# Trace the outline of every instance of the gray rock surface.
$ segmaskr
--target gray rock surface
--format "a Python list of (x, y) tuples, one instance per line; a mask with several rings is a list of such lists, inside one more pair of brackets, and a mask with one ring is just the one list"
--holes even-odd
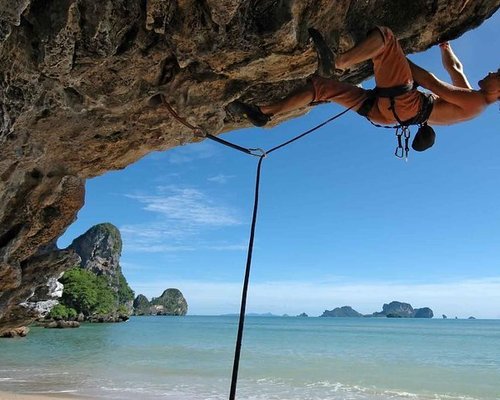
[[(73, 264), (72, 256), (64, 251), (58, 255), (54, 245), (83, 205), (85, 180), (112, 170), (122, 169), (152, 151), (164, 150), (195, 140), (191, 132), (174, 120), (154, 95), (161, 91), (172, 105), (191, 122), (216, 135), (246, 125), (226, 113), (225, 106), (237, 98), (263, 103), (272, 102), (303, 83), (316, 69), (316, 56), (307, 36), (307, 27), (315, 26), (330, 41), (336, 31), (341, 33), (340, 50), (349, 48), (377, 23), (392, 27), (407, 52), (422, 51), (441, 40), (452, 39), (477, 26), (497, 10), (500, 0), (418, 0), (340, 1), (320, 0), (286, 1), (198, 0), (73, 0), (55, 1), (33, 0), (0, 0), (0, 331), (30, 321), (30, 313), (20, 308), (38, 288)], [(371, 74), (370, 64), (364, 64), (341, 77), (351, 82), (359, 82)], [(291, 114), (276, 119), (274, 124), (290, 118)], [(44, 262), (49, 258), (58, 260), (56, 264)]]

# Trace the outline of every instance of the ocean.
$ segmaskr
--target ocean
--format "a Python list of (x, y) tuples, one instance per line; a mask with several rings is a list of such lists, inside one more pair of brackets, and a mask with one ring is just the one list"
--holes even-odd
[[(237, 399), (260, 400), (415, 399), (471, 400), (476, 399), (500, 399), (500, 320), (346, 318), (247, 317), (244, 337), (237, 392)], [(98, 399), (124, 399), (215, 400), (228, 398), (238, 317), (187, 316), (183, 317), (133, 317), (127, 323), (109, 324), (84, 324), (81, 328), (64, 330), (33, 328), (26, 338), (0, 340), (0, 391), (20, 393), (59, 393), (88, 396)]]

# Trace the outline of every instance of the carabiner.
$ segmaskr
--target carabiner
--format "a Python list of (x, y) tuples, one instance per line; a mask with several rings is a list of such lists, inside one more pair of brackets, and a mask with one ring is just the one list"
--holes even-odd
[(404, 150), (402, 146), (397, 146), (395, 151), (395, 155), (396, 157), (401, 159), (404, 158)]
[(265, 158), (267, 155), (267, 153), (261, 148), (249, 148), (250, 152), (249, 154), (253, 155), (253, 156), (261, 158)]

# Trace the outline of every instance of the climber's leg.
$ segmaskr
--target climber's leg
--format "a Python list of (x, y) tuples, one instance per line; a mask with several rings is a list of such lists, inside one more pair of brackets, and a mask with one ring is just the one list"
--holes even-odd
[(260, 107), (263, 113), (267, 115), (275, 115), (295, 110), (311, 104), (330, 101), (341, 105), (348, 108), (352, 106), (356, 110), (367, 97), (366, 90), (351, 84), (340, 82), (336, 80), (314, 76), (306, 86), (293, 93), (284, 99), (274, 104)]
[(315, 91), (313, 86), (311, 83), (307, 83), (305, 86), (301, 87), (283, 99), (273, 104), (265, 106), (259, 106), (260, 110), (266, 115), (271, 116), (284, 113), (302, 108), (312, 103), (315, 97)]
[(253, 124), (257, 126), (262, 126), (266, 124), (271, 116), (285, 113), (318, 103), (331, 101), (348, 108), (358, 109), (367, 97), (367, 92), (363, 89), (354, 85), (316, 76), (314, 76), (308, 83), (280, 101), (269, 105), (256, 106), (238, 101), (231, 103), (227, 108), (231, 113), (247, 119)]
[(378, 87), (385, 88), (402, 85), (413, 84), (413, 80), (412, 72), (408, 60), (392, 30), (386, 27), (377, 27), (374, 31), (378, 33), (383, 40), (383, 45), (381, 51), (372, 58), (374, 69), (375, 80)]
[(272, 104), (264, 106), (259, 106), (242, 102), (238, 100), (231, 103), (227, 106), (227, 110), (233, 115), (247, 119), (254, 125), (260, 127), (266, 125), (267, 123), (273, 115), (278, 115), (302, 108), (310, 104), (314, 100), (315, 92), (311, 83), (308, 84), (300, 88), (286, 97), (284, 99)]

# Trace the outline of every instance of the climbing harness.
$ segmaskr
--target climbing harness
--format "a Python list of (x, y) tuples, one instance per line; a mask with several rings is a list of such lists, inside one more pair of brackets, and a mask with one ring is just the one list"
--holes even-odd
[(268, 150), (267, 151), (259, 148), (246, 148), (217, 137), (208, 133), (198, 126), (194, 126), (178, 115), (166, 100), (164, 95), (160, 95), (166, 108), (174, 118), (185, 126), (192, 130), (195, 136), (207, 138), (236, 150), (259, 158), (257, 166), (254, 196), (254, 201), (250, 234), (242, 293), (238, 328), (233, 365), (229, 400), (234, 400), (236, 397), (236, 390), (240, 357), (241, 351), (244, 327), (247, 297), (250, 274), (257, 217), (262, 162), (269, 154), (286, 146), (317, 130), (322, 127), (345, 114), (357, 105), (356, 104), (335, 115), (318, 125), (298, 135), (291, 139)]
[[(418, 113), (413, 118), (403, 121), (401, 120), (396, 111), (396, 98), (415, 90), (419, 86), (416, 83), (386, 88), (375, 87), (373, 90), (368, 91), (368, 97), (363, 103), (357, 112), (368, 119), (371, 124), (377, 127), (395, 129), (397, 141), (397, 146), (395, 152), (395, 157), (408, 159), (409, 149), (409, 140), (411, 135), (409, 126), (418, 124), (419, 128), (412, 144), (413, 149), (417, 151), (423, 151), (430, 147), (434, 144), (435, 136), (435, 131), (426, 123), (433, 109), (434, 99), (432, 95), (419, 92), (422, 99), (422, 106)], [(393, 126), (385, 126), (374, 123), (368, 115), (378, 98), (389, 98), (390, 102), (389, 110), (391, 110), (398, 124)], [(403, 137), (405, 142), (404, 148), (402, 142)]]

